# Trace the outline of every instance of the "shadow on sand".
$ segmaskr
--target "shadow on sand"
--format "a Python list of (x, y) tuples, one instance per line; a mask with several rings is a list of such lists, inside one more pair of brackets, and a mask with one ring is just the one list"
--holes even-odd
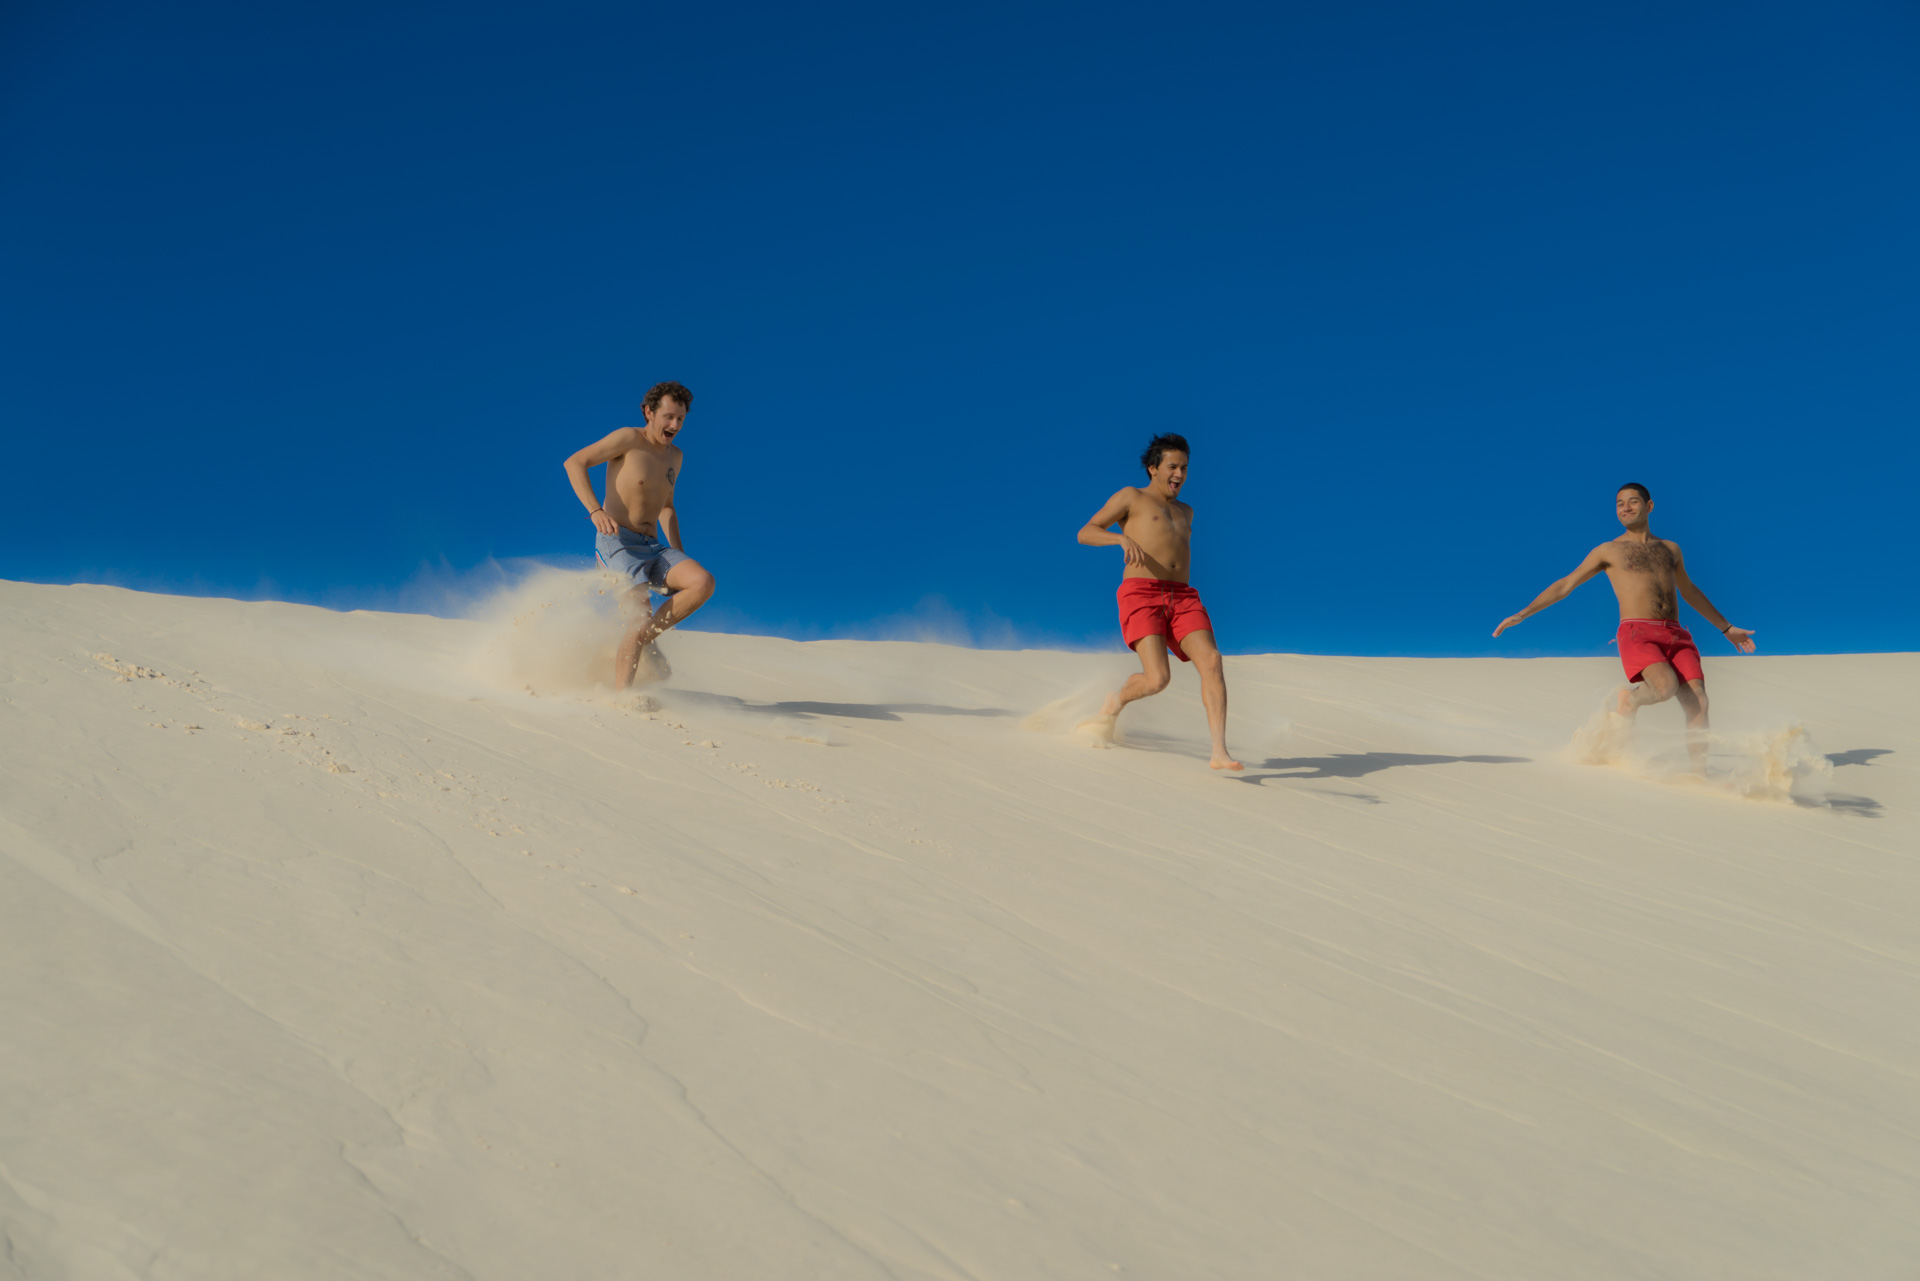
[[(1879, 817), (1883, 807), (1878, 801), (1868, 797), (1830, 792), (1821, 800), (1822, 807), (1864, 817)], [(1854, 749), (1827, 755), (1827, 759), (1834, 767), (1869, 766), (1875, 758), (1893, 754), (1892, 749)]]
[(1361, 753), (1337, 753), (1322, 757), (1284, 758), (1269, 759), (1252, 768), (1278, 772), (1259, 776), (1265, 777), (1311, 779), (1330, 778), (1357, 778), (1389, 768), (1459, 763), (1494, 764), (1529, 763), (1533, 758), (1510, 756), (1486, 755), (1455, 756), (1388, 752), (1365, 752)]
[(1827, 759), (1836, 767), (1869, 765), (1872, 760), (1878, 757), (1893, 754), (1892, 749), (1855, 749), (1853, 750), (1827, 754)]
[(811, 701), (787, 701), (772, 703), (749, 702), (738, 697), (692, 690), (674, 690), (672, 696), (730, 710), (769, 716), (826, 716), (880, 721), (899, 721), (906, 715), (929, 715), (983, 717), (1006, 717), (1014, 714), (1011, 710), (996, 708), (964, 708), (922, 703), (846, 703)]
[[(1834, 810), (1865, 817), (1879, 817), (1883, 807), (1878, 801), (1867, 797), (1835, 793), (1828, 793), (1816, 807)], [(1797, 800), (1795, 804), (1803, 804)]]

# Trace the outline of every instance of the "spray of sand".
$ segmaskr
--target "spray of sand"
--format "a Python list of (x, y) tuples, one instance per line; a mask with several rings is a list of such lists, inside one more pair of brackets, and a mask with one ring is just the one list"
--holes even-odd
[(1826, 807), (1834, 768), (1805, 726), (1794, 721), (1740, 734), (1707, 734), (1707, 772), (1704, 779), (1696, 773), (1684, 737), (1625, 719), (1603, 706), (1574, 734), (1566, 753), (1576, 763), (1614, 767), (1655, 782), (1703, 784), (1716, 791), (1744, 799)]
[(1108, 748), (1124, 742), (1116, 729), (1116, 717), (1101, 715), (1102, 704), (1117, 682), (1102, 676), (1084, 684), (1070, 693), (1047, 703), (1027, 715), (1021, 723), (1025, 730), (1036, 733), (1067, 736), (1088, 747)]
[(605, 695), (610, 691), (616, 642), (631, 606), (630, 596), (613, 576), (601, 571), (540, 567), (476, 603), (468, 615), (485, 626), (471, 664), (474, 675), (501, 692), (586, 697)]

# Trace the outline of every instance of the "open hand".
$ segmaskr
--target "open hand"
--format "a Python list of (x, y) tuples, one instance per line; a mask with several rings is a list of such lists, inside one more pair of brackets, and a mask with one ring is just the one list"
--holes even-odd
[(1129, 566), (1143, 565), (1147, 559), (1143, 551), (1137, 543), (1122, 533), (1119, 537), (1119, 544), (1123, 551), (1124, 563)]
[(1492, 635), (1496, 638), (1504, 631), (1523, 622), (1525, 617), (1521, 614), (1516, 614), (1506, 618), (1497, 626)]
[(1757, 647), (1753, 637), (1755, 632), (1729, 624), (1724, 633), (1737, 650), (1743, 653), (1754, 653)]
[(609, 536), (615, 536), (618, 527), (611, 517), (602, 509), (597, 509), (589, 515), (598, 533)]

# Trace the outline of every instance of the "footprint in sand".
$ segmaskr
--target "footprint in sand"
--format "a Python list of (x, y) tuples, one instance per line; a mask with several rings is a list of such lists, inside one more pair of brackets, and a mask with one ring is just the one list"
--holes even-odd
[(104, 652), (91, 654), (91, 658), (102, 666), (115, 673), (118, 680), (125, 681), (136, 679), (166, 679), (163, 673), (140, 665), (120, 663), (113, 655)]

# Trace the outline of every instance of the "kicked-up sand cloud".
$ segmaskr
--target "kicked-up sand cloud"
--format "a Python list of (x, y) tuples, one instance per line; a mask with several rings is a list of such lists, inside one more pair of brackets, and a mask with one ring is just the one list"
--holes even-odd
[(671, 633), (671, 678), (622, 697), (604, 689), (617, 613), (596, 574), (534, 576), (466, 621), (0, 583), (0, 1277), (1345, 1278), (1896, 1277), (1919, 1257), (1920, 987), (1916, 655), (1708, 660), (1717, 729), (1705, 781), (1691, 779), (1674, 709), (1653, 707), (1598, 768), (1585, 726), (1610, 680), (1607, 660), (1228, 659), (1239, 778), (1211, 773), (1193, 675), (1123, 716), (1112, 750), (1092, 751), (1073, 732), (1127, 669), (1127, 656)]

